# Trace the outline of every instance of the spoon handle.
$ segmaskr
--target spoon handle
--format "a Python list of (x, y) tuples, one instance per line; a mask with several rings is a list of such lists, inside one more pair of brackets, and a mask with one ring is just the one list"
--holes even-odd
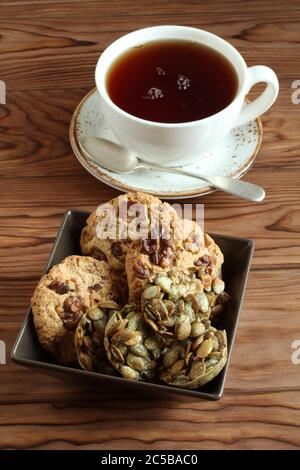
[(257, 185), (244, 181), (240, 180), (236, 180), (229, 177), (217, 176), (211, 176), (201, 175), (185, 170), (181, 168), (172, 168), (155, 166), (151, 165), (151, 169), (156, 169), (162, 171), (184, 175), (203, 180), (205, 181), (215, 188), (239, 197), (250, 201), (257, 202), (262, 201), (265, 197), (265, 192), (263, 188)]
[(255, 202), (260, 202), (264, 200), (265, 196), (265, 190), (261, 187), (255, 184), (240, 180), (235, 180), (230, 178), (219, 176), (213, 176), (206, 180), (211, 182), (215, 188), (220, 189), (227, 192), (244, 199)]

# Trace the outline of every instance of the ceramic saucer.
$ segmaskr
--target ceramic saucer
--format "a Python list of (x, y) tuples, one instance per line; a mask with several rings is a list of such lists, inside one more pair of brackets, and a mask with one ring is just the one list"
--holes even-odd
[[(103, 118), (96, 89), (92, 89), (82, 100), (77, 107), (72, 118), (69, 132), (71, 145), (77, 158), (84, 168), (99, 180), (115, 188), (125, 192), (138, 190), (147, 192), (165, 199), (187, 198), (204, 195), (215, 191), (207, 183), (196, 179), (178, 175), (156, 171), (138, 171), (131, 174), (116, 174), (103, 168), (96, 164), (82, 153), (77, 142), (84, 135), (102, 137), (119, 142)], [(211, 175), (230, 176), (237, 179), (247, 172), (255, 160), (261, 145), (262, 137), (262, 125), (259, 118), (240, 127), (236, 128), (216, 147), (210, 152), (200, 157), (198, 161), (184, 167), (190, 171)]]

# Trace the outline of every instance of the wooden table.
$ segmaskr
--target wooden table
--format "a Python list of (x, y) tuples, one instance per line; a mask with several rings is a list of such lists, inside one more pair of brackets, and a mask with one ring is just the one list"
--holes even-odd
[[(292, 82), (300, 78), (300, 1), (202, 1), (120, 0), (92, 1), (2, 0), (0, 6), (0, 77), (7, 85), (7, 104), (0, 106), (1, 203), (0, 208), (0, 274), (1, 308), (0, 339), (6, 342), (7, 365), (0, 365), (0, 444), (1, 448), (122, 449), (254, 449), (267, 448), (294, 449), (300, 447), (300, 366), (292, 363), (292, 342), (300, 339), (300, 238), (299, 106), (291, 103)], [(94, 66), (101, 51), (117, 37), (137, 28), (161, 24), (180, 24), (204, 28), (223, 37), (239, 49), (249, 65), (264, 64), (275, 68), (282, 88), (277, 102), (263, 118), (264, 138), (259, 157), (246, 179), (266, 187), (267, 199), (260, 205), (245, 202), (219, 192), (193, 202), (205, 202), (206, 230), (252, 238), (255, 242), (255, 252), (249, 282), (223, 399), (219, 402), (191, 401), (158, 401), (99, 390), (91, 391), (81, 386), (71, 385), (12, 364), (9, 358), (11, 348), (21, 324), (32, 293), (44, 267), (64, 211), (70, 207), (91, 210), (100, 203), (118, 195), (116, 191), (97, 181), (82, 168), (74, 157), (68, 141), (68, 127), (75, 105), (94, 84)]]

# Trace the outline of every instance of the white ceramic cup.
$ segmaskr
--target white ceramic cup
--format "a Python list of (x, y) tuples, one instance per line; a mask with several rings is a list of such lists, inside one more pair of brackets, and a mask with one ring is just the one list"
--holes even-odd
[[(170, 166), (176, 166), (186, 164), (194, 161), (220, 143), (225, 136), (235, 127), (242, 125), (256, 118), (268, 110), (275, 100), (278, 94), (279, 86), (277, 77), (273, 70), (265, 66), (254, 66), (248, 68), (243, 58), (235, 48), (223, 39), (206, 31), (191, 27), (166, 25), (151, 27), (138, 30), (123, 36), (111, 44), (101, 55), (96, 66), (95, 79), (100, 98), (100, 105), (104, 118), (122, 145), (138, 154), (140, 158), (148, 162)], [(227, 58), (235, 68), (238, 78), (238, 91), (232, 102), (225, 108), (219, 112), (206, 118), (196, 121), (180, 123), (162, 123), (145, 120), (134, 116), (123, 110), (113, 103), (108, 94), (106, 84), (106, 75), (111, 64), (118, 56), (132, 47), (152, 41), (165, 39), (187, 40), (204, 44), (216, 50)], [(266, 88), (252, 103), (244, 104), (245, 97), (252, 86), (260, 82), (266, 82)]]

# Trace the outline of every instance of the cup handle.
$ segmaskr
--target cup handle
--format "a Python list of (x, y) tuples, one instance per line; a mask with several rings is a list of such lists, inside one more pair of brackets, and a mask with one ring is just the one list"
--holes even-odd
[(247, 69), (248, 76), (247, 81), (248, 79), (246, 94), (248, 93), (252, 86), (260, 82), (265, 82), (267, 85), (264, 91), (251, 103), (245, 103), (234, 125), (234, 127), (240, 126), (248, 122), (257, 118), (269, 109), (276, 99), (279, 89), (279, 84), (278, 79), (275, 73), (271, 68), (264, 66), (254, 66)]

